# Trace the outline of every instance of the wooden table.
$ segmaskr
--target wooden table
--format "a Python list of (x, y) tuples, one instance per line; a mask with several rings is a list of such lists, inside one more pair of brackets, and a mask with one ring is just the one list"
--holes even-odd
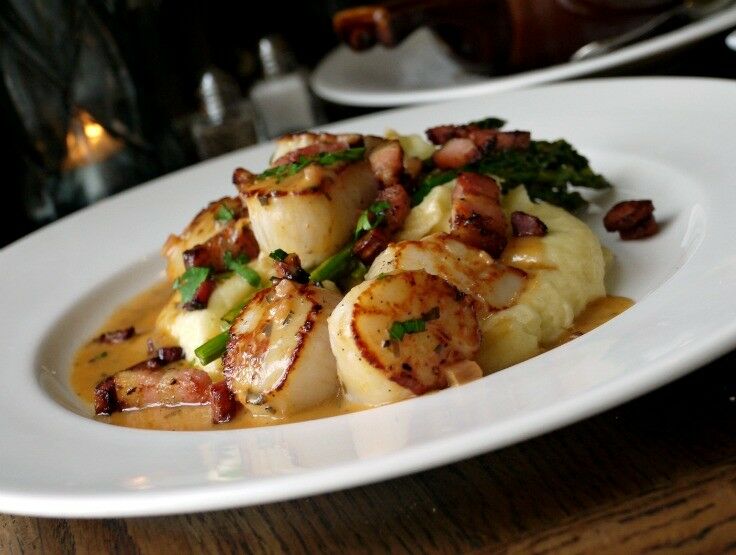
[(0, 553), (186, 553), (283, 552), (306, 553), (383, 552), (410, 553), (426, 552), (615, 553), (722, 553), (736, 550), (736, 351), (720, 360), (660, 390), (601, 415), (548, 435), (462, 462), (383, 483), (305, 499), (245, 509), (169, 517), (104, 520), (66, 520), (0, 516)]

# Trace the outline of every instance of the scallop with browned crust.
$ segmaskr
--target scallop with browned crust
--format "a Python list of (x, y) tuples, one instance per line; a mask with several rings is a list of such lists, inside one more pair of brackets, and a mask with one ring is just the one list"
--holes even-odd
[(301, 285), (289, 280), (281, 280), (278, 285), (258, 292), (234, 321), (230, 330), (231, 334), (224, 360), (224, 372), (228, 385), (241, 403), (266, 404), (280, 414), (291, 414), (319, 404), (337, 395), (338, 385), (335, 359), (330, 353), (327, 325), (327, 318), (340, 299), (339, 294), (311, 285)]
[(480, 334), (472, 298), (441, 278), (422, 271), (409, 271), (384, 276), (364, 282), (351, 290), (339, 304), (329, 319), (330, 344), (337, 361), (339, 376), (348, 401), (370, 405), (381, 405), (446, 387), (447, 381), (444, 368), (460, 361), (473, 359), (480, 346)]
[(361, 160), (353, 162), (339, 161), (330, 165), (310, 164), (290, 176), (288, 170), (282, 174), (272, 174), (254, 178), (248, 183), (239, 183), (240, 195), (249, 211), (252, 227), (261, 249), (268, 252), (278, 249), (297, 254), (306, 269), (313, 268), (343, 247), (350, 239), (361, 211), (368, 207), (377, 195), (378, 185), (368, 161)]

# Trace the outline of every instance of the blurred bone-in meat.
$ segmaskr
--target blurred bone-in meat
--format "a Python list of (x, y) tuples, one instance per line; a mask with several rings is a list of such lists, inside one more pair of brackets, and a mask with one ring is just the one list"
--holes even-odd
[(333, 19), (335, 31), (341, 40), (355, 50), (364, 50), (378, 44), (390, 47), (395, 46), (419, 27), (428, 26), (448, 45), (455, 56), (468, 70), (492, 74), (501, 74), (540, 67), (568, 60), (573, 52), (590, 41), (612, 36), (645, 22), (657, 13), (682, 2), (678, 0), (389, 0), (382, 3), (348, 8), (336, 13)]

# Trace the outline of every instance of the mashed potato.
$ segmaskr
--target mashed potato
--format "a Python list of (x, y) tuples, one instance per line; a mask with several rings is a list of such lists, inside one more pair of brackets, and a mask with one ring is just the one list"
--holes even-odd
[[(530, 275), (527, 287), (515, 305), (507, 309), (496, 312), (481, 322), (482, 344), (477, 360), (486, 374), (538, 355), (545, 345), (552, 343), (573, 321), (589, 302), (606, 294), (604, 284), (605, 264), (603, 251), (597, 238), (587, 225), (563, 209), (544, 203), (534, 203), (528, 197), (523, 187), (518, 187), (503, 198), (503, 208), (508, 213), (519, 210), (537, 216), (548, 226), (548, 234), (541, 238), (518, 238), (511, 241), (504, 253), (502, 262), (525, 270)], [(418, 239), (432, 233), (449, 230), (452, 190), (455, 186), (453, 182), (434, 188), (421, 204), (413, 209), (397, 239)]]

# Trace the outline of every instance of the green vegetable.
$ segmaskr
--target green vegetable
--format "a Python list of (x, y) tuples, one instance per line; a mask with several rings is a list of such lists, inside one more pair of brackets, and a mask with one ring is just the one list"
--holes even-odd
[(553, 142), (541, 141), (532, 141), (528, 149), (520, 150), (495, 151), (487, 154), (479, 161), (458, 170), (430, 173), (413, 196), (413, 204), (416, 205), (435, 187), (453, 179), (462, 171), (471, 171), (494, 176), (500, 178), (503, 193), (519, 185), (525, 185), (527, 192), (532, 200), (542, 200), (572, 211), (588, 204), (579, 193), (570, 189), (571, 186), (598, 189), (610, 187), (609, 183), (600, 175), (593, 172), (587, 159), (576, 151), (570, 144), (563, 140)]
[(389, 341), (401, 341), (406, 334), (411, 334), (426, 331), (426, 322), (438, 319), (440, 315), (440, 311), (438, 306), (437, 306), (422, 314), (420, 318), (393, 322), (389, 330)]
[(205, 267), (197, 267), (195, 266), (188, 269), (174, 281), (173, 289), (180, 291), (182, 304), (185, 304), (191, 301), (200, 285), (207, 279), (210, 273), (210, 269)]
[(350, 268), (351, 263), (353, 259), (353, 246), (352, 241), (337, 253), (323, 262), (312, 271), (309, 278), (311, 282), (318, 283), (328, 280), (333, 281), (345, 274)]
[(269, 257), (277, 261), (284, 261), (285, 259), (288, 255), (285, 251), (279, 248), (275, 250), (269, 254)]
[(502, 119), (494, 117), (488, 117), (481, 120), (472, 121), (467, 125), (478, 127), (482, 129), (499, 129), (503, 127), (506, 123), (506, 121)]
[(445, 171), (433, 172), (426, 176), (412, 196), (412, 206), (416, 206), (421, 203), (421, 202), (433, 188), (448, 182), (456, 178), (459, 172), (458, 170), (449, 170)]
[(362, 212), (357, 223), (354, 235), (356, 239), (361, 236), (363, 232), (368, 231), (377, 227), (385, 220), (387, 212), (391, 205), (386, 201), (376, 201), (369, 206), (369, 208)]
[(329, 166), (339, 162), (345, 162), (362, 160), (365, 153), (365, 147), (357, 147), (340, 151), (320, 153), (310, 156), (300, 156), (297, 162), (281, 165), (268, 169), (256, 176), (256, 180), (260, 180), (268, 178), (275, 178), (280, 181), (282, 179), (294, 175), (310, 164), (315, 164), (325, 166)]
[(426, 325), (425, 321), (421, 319), (412, 319), (404, 321), (397, 321), (393, 322), (389, 330), (389, 338), (393, 341), (401, 341), (406, 334), (418, 333), (426, 330)]
[(226, 205), (222, 204), (221, 203), (214, 218), (218, 221), (224, 222), (234, 220), (235, 216), (234, 212), (229, 209)]
[(253, 287), (259, 287), (261, 284), (261, 276), (254, 270), (246, 265), (249, 260), (246, 255), (241, 255), (237, 258), (233, 258), (230, 252), (226, 252), (224, 259), (225, 264), (229, 269), (237, 274)]
[(206, 365), (222, 356), (225, 352), (229, 338), (229, 334), (227, 331), (219, 334), (210, 339), (199, 347), (195, 349), (194, 353), (202, 365)]

